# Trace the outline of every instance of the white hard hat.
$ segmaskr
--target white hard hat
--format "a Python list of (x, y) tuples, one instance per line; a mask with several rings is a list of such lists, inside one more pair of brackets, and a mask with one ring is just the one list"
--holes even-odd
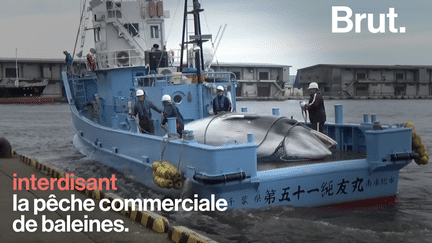
[(308, 89), (318, 89), (318, 84), (316, 82), (312, 82), (311, 84), (310, 82)]
[(166, 94), (167, 95), (163, 95), (162, 99), (162, 103), (164, 101), (171, 102), (171, 98), (170, 95)]
[(218, 86), (217, 88), (218, 92), (220, 89), (220, 91), (224, 91), (224, 90), (223, 86)]
[(137, 90), (136, 92), (136, 96), (143, 96), (144, 94), (143, 90)]

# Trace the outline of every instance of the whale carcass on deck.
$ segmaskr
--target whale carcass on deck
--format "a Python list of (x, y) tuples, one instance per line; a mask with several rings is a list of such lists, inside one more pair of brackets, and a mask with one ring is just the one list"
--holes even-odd
[[(212, 116), (189, 123), (185, 126), (185, 130), (193, 130), (195, 138), (198, 142), (211, 145), (218, 146), (228, 143), (247, 143), (247, 133), (253, 133), (255, 142), (258, 144), (257, 153), (258, 160), (296, 160), (319, 159), (332, 154), (328, 147), (337, 143), (324, 135), (312, 130), (295, 120), (289, 119), (285, 117), (265, 116), (252, 114), (232, 113), (225, 113), (216, 116)], [(322, 143), (326, 140), (326, 144)]]

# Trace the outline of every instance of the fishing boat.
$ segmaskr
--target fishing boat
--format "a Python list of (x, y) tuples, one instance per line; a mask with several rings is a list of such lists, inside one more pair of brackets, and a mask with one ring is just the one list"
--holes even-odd
[[(319, 135), (310, 130), (304, 123), (280, 116), (276, 108), (271, 116), (247, 113), (246, 109), (240, 109), (236, 112), (213, 115), (212, 106), (217, 87), (222, 86), (232, 103), (232, 111), (237, 111), (235, 74), (227, 72), (214, 72), (205, 65), (202, 44), (212, 36), (201, 34), (199, 14), (202, 10), (198, 1), (193, 0), (191, 8), (185, 0), (183, 30), (179, 66), (175, 66), (173, 51), (165, 50), (164, 20), (170, 16), (160, 0), (112, 1), (93, 0), (83, 6), (79, 36), (85, 36), (82, 31), (91, 29), (94, 33), (95, 45), (88, 57), (87, 69), (78, 74), (63, 72), (62, 77), (72, 116), (72, 126), (75, 133), (73, 140), (74, 145), (82, 154), (132, 176), (136, 180), (151, 188), (171, 196), (196, 195), (200, 198), (225, 199), (230, 209), (255, 208), (278, 206), (312, 207), (353, 203), (357, 205), (365, 205), (371, 202), (382, 203), (394, 202), (396, 197), (400, 170), (414, 160), (425, 159), (426, 154), (420, 154), (413, 149), (412, 128), (404, 125), (390, 125), (378, 124), (376, 116), (365, 115), (359, 125), (343, 123), (343, 106), (335, 106), (335, 121), (326, 123), (323, 134)], [(176, 133), (176, 119), (168, 119), (167, 131), (161, 128), (162, 117), (153, 116), (154, 134), (140, 132), (138, 124), (134, 117), (133, 107), (137, 101), (136, 92), (143, 90), (146, 99), (161, 107), (163, 96), (169, 94), (184, 119), (185, 127), (181, 137)], [(189, 37), (186, 28), (188, 15), (194, 15), (194, 33)], [(317, 156), (313, 150), (326, 151), (330, 151)], [(86, 27), (84, 23), (91, 19), (93, 27)], [(330, 141), (329, 147), (321, 141)]]
[(17, 84), (15, 84), (16, 82), (12, 80), (4, 80), (0, 86), (0, 98), (19, 97), (31, 97), (40, 96), (47, 85), (49, 81), (45, 80), (40, 82), (33, 83), (23, 82), (22, 81)]
[(4, 98), (12, 100), (15, 98), (22, 98), (24, 99), (30, 97), (37, 97), (41, 96), (45, 88), (48, 84), (48, 80), (45, 79), (37, 81), (32, 79), (21, 80), (17, 77), (19, 77), (18, 61), (17, 54), (17, 50), (16, 48), (15, 69), (14, 73), (8, 73), (16, 76), (13, 78), (5, 78), (0, 81), (0, 98), (4, 103), (5, 99)]

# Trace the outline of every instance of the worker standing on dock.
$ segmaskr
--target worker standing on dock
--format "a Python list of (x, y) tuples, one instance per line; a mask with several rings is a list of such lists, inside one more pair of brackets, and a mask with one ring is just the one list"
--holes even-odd
[(167, 118), (172, 117), (176, 117), (176, 124), (177, 132), (180, 136), (181, 138), (182, 134), (183, 129), (184, 131), (184, 126), (183, 117), (177, 107), (171, 102), (171, 96), (166, 94), (162, 97), (162, 101), (164, 108), (162, 115), (162, 123), (160, 124), (164, 125), (168, 122)]
[(163, 113), (161, 112), (163, 111), (156, 106), (151, 102), (152, 101), (146, 100), (145, 94), (143, 90), (137, 90), (136, 95), (138, 99), (138, 101), (134, 108), (134, 116), (138, 115), (139, 121), (139, 126), (142, 133), (154, 134), (154, 126), (152, 118), (152, 116), (150, 108), (154, 110), (159, 113)]
[(309, 116), (310, 121), (312, 126), (312, 129), (316, 130), (320, 132), (323, 132), (323, 124), (325, 123), (326, 119), (326, 115), (324, 103), (324, 100), (320, 91), (319, 90), (318, 84), (315, 82), (311, 82), (308, 88), (310, 95), (309, 103), (304, 106), (305, 110), (308, 110)]
[(222, 86), (218, 86), (217, 89), (217, 98), (216, 96), (213, 100), (213, 111), (215, 116), (217, 113), (222, 111), (229, 112), (231, 111), (231, 103), (229, 99), (225, 96), (224, 95), (224, 89)]

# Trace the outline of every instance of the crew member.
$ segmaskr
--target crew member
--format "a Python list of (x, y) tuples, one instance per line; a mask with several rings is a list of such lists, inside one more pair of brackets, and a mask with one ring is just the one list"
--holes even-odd
[(224, 111), (226, 112), (230, 112), (231, 110), (231, 103), (229, 99), (224, 95), (224, 89), (222, 86), (218, 86), (217, 89), (217, 98), (216, 96), (213, 100), (213, 111), (215, 115), (219, 112)]
[(167, 118), (172, 117), (176, 117), (176, 124), (177, 132), (180, 136), (181, 138), (182, 134), (183, 129), (184, 131), (184, 126), (183, 117), (177, 107), (171, 102), (171, 96), (167, 94), (162, 97), (162, 101), (164, 108), (162, 115), (162, 123), (160, 124), (164, 125), (168, 122)]
[(323, 132), (323, 124), (325, 123), (326, 119), (326, 115), (324, 103), (324, 100), (321, 93), (318, 88), (318, 84), (315, 82), (311, 82), (308, 88), (310, 95), (309, 103), (304, 106), (305, 110), (308, 110), (309, 116), (310, 121), (312, 126), (312, 129), (316, 130), (320, 132)]
[(71, 55), (71, 54), (66, 51), (62, 52), (64, 53), (66, 57), (65, 58), (65, 62), (67, 65), (67, 71), (70, 72), (71, 70), (73, 59)]
[(139, 126), (142, 133), (154, 134), (154, 126), (152, 118), (152, 116), (150, 108), (154, 110), (159, 113), (163, 112), (162, 111), (150, 101), (146, 99), (145, 94), (142, 90), (137, 90), (136, 95), (138, 99), (138, 101), (135, 105), (134, 110), (134, 116), (138, 115), (139, 121)]

